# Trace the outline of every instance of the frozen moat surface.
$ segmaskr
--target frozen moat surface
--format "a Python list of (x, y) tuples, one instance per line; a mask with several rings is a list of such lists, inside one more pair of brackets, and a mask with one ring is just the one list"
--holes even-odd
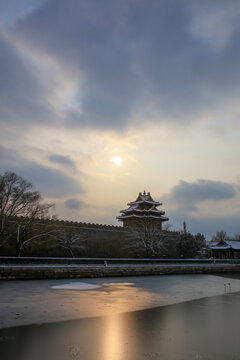
[(240, 280), (210, 275), (172, 275), (170, 276), (121, 277), (117, 278), (107, 278), (72, 280), (43, 280), (9, 281), (0, 282), (0, 328), (22, 325), (45, 323), (100, 316), (140, 310), (150, 308), (168, 305), (200, 298), (224, 294), (224, 293), (240, 291)]
[[(240, 360), (240, 344), (239, 340), (240, 328), (240, 284), (239, 275), (234, 278), (200, 275), (179, 275), (177, 276), (165, 276), (97, 279), (76, 281), (71, 281), (69, 285), (84, 283), (80, 290), (52, 289), (52, 286), (68, 285), (68, 281), (61, 280), (4, 282), (0, 283), (1, 304), (0, 315), (6, 321), (5, 325), (28, 322), (43, 323), (39, 325), (18, 326), (0, 329), (0, 360), (139, 360)], [(87, 289), (89, 284), (100, 285), (100, 289), (82, 290), (85, 285)], [(62, 321), (71, 318), (76, 320)]]

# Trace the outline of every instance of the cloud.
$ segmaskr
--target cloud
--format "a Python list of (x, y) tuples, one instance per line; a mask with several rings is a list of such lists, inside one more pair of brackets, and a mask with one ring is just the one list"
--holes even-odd
[(75, 167), (75, 164), (73, 160), (72, 160), (67, 156), (56, 154), (53, 154), (49, 155), (50, 162), (51, 160), (52, 162), (67, 166), (74, 167)]
[(16, 150), (4, 147), (5, 146), (0, 145), (0, 165), (1, 167), (11, 165), (17, 164), (21, 157), (19, 153)]
[(235, 33), (239, 28), (240, 3), (237, 1), (231, 1), (227, 2), (219, 1), (211, 1), (211, 4), (207, 0), (199, 2), (192, 3), (191, 9), (192, 9), (193, 16), (191, 24), (191, 29), (194, 35), (198, 37), (210, 47), (215, 48), (220, 51), (226, 47), (231, 40)]
[(50, 119), (51, 111), (46, 96), (46, 89), (36, 76), (34, 72), (34, 68), (32, 64), (26, 60), (22, 54), (13, 46), (6, 35), (0, 30), (0, 83), (0, 123), (5, 124), (10, 128), (12, 124), (14, 127), (21, 128), (23, 132), (26, 124), (39, 124), (44, 123)]
[(166, 212), (170, 222), (176, 230), (183, 229), (183, 221), (186, 221), (188, 230), (193, 233), (201, 232), (209, 239), (218, 230), (224, 229), (229, 235), (233, 235), (239, 233), (239, 186), (231, 183), (203, 179), (199, 179), (193, 182), (179, 181), (177, 185), (173, 187), (169, 193), (162, 197), (165, 206)]
[(188, 182), (181, 180), (179, 182), (176, 186), (173, 187), (169, 194), (162, 197), (166, 203), (172, 203), (178, 208), (185, 211), (196, 211), (199, 204), (205, 201), (217, 201), (232, 199), (237, 198), (239, 190), (237, 186), (233, 184), (219, 181), (215, 181), (203, 179), (199, 179), (194, 182)]
[(16, 173), (34, 184), (34, 185), (40, 192), (44, 197), (58, 198), (62, 198), (67, 196), (71, 196), (80, 194), (84, 192), (84, 188), (80, 181), (70, 176), (59, 170), (51, 168), (42, 164), (28, 160), (23, 157), (16, 151), (10, 150), (1, 146), (0, 147), (0, 164), (1, 172), (8, 171), (12, 171)]
[[(238, 7), (236, 1), (221, 2), (221, 12), (215, 23), (220, 24), (225, 10), (229, 15), (224, 17), (224, 24), (229, 27), (220, 51), (213, 44), (216, 33), (209, 34), (211, 42), (202, 41), (207, 37), (204, 26), (204, 14), (211, 14), (214, 19), (213, 3), (218, 6), (219, 1), (204, 2), (204, 9), (196, 7), (194, 11), (191, 1), (181, 0), (151, 1), (143, 0), (139, 1), (127, 0), (119, 1), (105, 0), (100, 2), (96, 0), (52, 0), (45, 2), (37, 9), (15, 23), (11, 31), (11, 36), (21, 47), (34, 55), (40, 62), (47, 58), (56, 64), (75, 86), (75, 90), (63, 107), (60, 118), (65, 120), (65, 125), (69, 128), (93, 128), (123, 130), (131, 123), (153, 120), (161, 122), (170, 122), (184, 123), (195, 121), (205, 110), (215, 112), (222, 107), (222, 98), (225, 104), (234, 97), (239, 97), (240, 91), (239, 71), (240, 51), (237, 45), (240, 34), (239, 26), (231, 26), (232, 15)], [(10, 98), (11, 110), (22, 105), (22, 110), (31, 111), (34, 106), (35, 113), (40, 114), (47, 110), (38, 102), (42, 95), (35, 83), (26, 72), (27, 84), (23, 99), (14, 102), (14, 93)], [(35, 90), (30, 97), (28, 96), (31, 85)], [(18, 85), (26, 83), (17, 79)], [(58, 118), (59, 112), (53, 113)]]
[(209, 241), (214, 234), (215, 234), (217, 230), (222, 230), (226, 231), (229, 236), (233, 236), (240, 233), (239, 228), (239, 214), (230, 214), (226, 213), (225, 215), (211, 215), (207, 214), (203, 217), (197, 216), (193, 216), (189, 214), (184, 213), (184, 214), (177, 211), (169, 211), (167, 215), (168, 215), (170, 219), (170, 223), (173, 224), (173, 228), (170, 230), (183, 230), (183, 221), (186, 221), (187, 230), (194, 234), (199, 233), (203, 233)]
[(76, 210), (81, 208), (85, 206), (85, 203), (81, 200), (79, 200), (75, 198), (69, 198), (71, 199), (67, 199), (64, 204), (65, 204), (65, 206), (71, 209)]
[(42, 3), (45, 0), (21, 0), (23, 1), (14, 0), (8, 1), (10, 0), (1, 0), (0, 7), (0, 24), (5, 27), (7, 27), (11, 25), (15, 22), (16, 18), (21, 17), (25, 15), (30, 12), (40, 4), (38, 3)]
[(35, 184), (43, 195), (49, 197), (60, 198), (71, 195), (83, 193), (83, 188), (80, 183), (69, 176), (65, 174), (61, 171), (45, 166), (35, 163), (31, 163), (23, 165), (18, 169), (17, 168), (18, 173)]

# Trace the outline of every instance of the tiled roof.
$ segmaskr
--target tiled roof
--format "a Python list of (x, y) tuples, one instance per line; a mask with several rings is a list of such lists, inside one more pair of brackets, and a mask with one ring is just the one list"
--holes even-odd
[(222, 240), (218, 242), (216, 241), (210, 243), (210, 249), (215, 250), (223, 250), (227, 249), (240, 250), (240, 241), (226, 240), (222, 241)]
[(133, 206), (131, 205), (146, 203), (158, 206), (158, 205), (162, 205), (161, 203), (153, 200), (149, 191), (146, 195), (146, 193), (144, 190), (143, 194), (140, 192), (136, 200), (132, 202), (131, 202), (127, 205)]
[(165, 213), (164, 211), (156, 209), (151, 209), (153, 208), (147, 209), (141, 209), (136, 206), (132, 206), (128, 208), (120, 211), (120, 213), (124, 213), (122, 214), (134, 212), (139, 213), (151, 213), (160, 214), (164, 215)]
[(129, 219), (133, 217), (138, 218), (150, 218), (161, 219), (162, 221), (166, 221), (170, 219), (164, 216), (144, 215), (139, 215), (133, 214), (131, 215), (121, 215), (116, 218), (119, 219)]
[(156, 201), (153, 200), (149, 192), (146, 194), (145, 190), (142, 195), (141, 191), (136, 200), (136, 201), (131, 202), (128, 204), (129, 208), (120, 211), (121, 215), (116, 218), (119, 220), (121, 220), (133, 218), (133, 217), (138, 218), (153, 218), (165, 221), (169, 220), (168, 218), (163, 216), (165, 212), (161, 210), (158, 210), (157, 207), (162, 204), (160, 202)]

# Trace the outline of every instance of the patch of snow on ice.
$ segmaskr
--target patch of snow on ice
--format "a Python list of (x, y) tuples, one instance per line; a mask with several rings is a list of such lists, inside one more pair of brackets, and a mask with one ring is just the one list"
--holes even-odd
[(71, 282), (69, 283), (60, 285), (52, 286), (51, 288), (55, 289), (68, 290), (87, 290), (96, 289), (101, 287), (101, 285), (92, 284), (81, 282)]

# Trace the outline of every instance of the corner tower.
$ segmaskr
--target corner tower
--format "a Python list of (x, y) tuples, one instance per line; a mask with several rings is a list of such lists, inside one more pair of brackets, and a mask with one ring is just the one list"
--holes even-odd
[(152, 222), (151, 223), (158, 226), (161, 231), (162, 229), (162, 222), (170, 220), (164, 216), (165, 212), (156, 208), (163, 204), (153, 200), (149, 191), (147, 194), (144, 190), (143, 194), (140, 192), (136, 200), (128, 204), (129, 208), (120, 211), (121, 215), (117, 217), (118, 220), (123, 222), (123, 227), (136, 227), (144, 221)]

